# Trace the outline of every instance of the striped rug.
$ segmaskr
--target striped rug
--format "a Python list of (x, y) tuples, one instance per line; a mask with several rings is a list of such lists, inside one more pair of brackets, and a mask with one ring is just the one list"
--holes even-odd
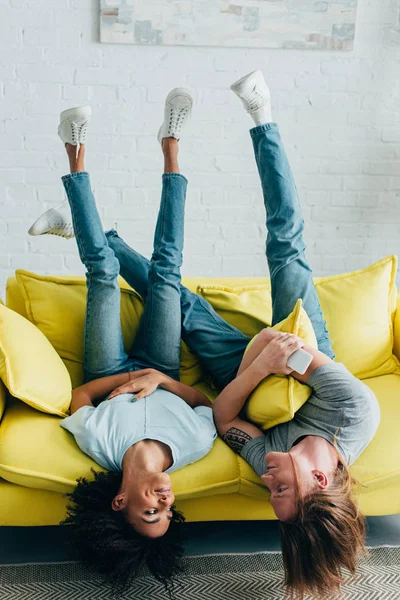
[[(173, 593), (173, 600), (282, 600), (284, 596), (282, 581), (283, 577), (282, 557), (280, 553), (259, 553), (261, 554), (219, 555), (186, 558), (187, 569)], [(110, 590), (100, 582), (99, 578), (77, 563), (10, 565), (0, 567), (0, 600), (108, 600), (112, 598)], [(386, 547), (370, 548), (369, 554), (360, 564), (356, 579), (343, 585), (343, 600), (400, 600), (400, 548)], [(147, 574), (143, 573), (126, 594), (118, 597), (119, 600), (165, 600), (169, 598), (163, 587)]]

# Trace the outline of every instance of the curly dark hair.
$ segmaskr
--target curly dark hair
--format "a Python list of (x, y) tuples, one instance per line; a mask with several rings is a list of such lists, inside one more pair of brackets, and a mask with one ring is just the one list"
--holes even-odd
[(67, 515), (60, 525), (68, 526), (69, 540), (75, 555), (88, 567), (102, 574), (105, 582), (110, 584), (114, 595), (118, 595), (126, 591), (142, 567), (146, 565), (154, 577), (165, 586), (170, 595), (174, 581), (183, 570), (182, 525), (184, 521), (183, 515), (173, 507), (173, 518), (166, 534), (158, 538), (149, 538), (139, 534), (125, 518), (121, 511), (113, 511), (111, 505), (112, 500), (118, 493), (122, 480), (122, 472), (98, 472), (92, 469), (94, 480), (89, 482), (86, 478), (78, 479), (76, 489), (68, 495)]

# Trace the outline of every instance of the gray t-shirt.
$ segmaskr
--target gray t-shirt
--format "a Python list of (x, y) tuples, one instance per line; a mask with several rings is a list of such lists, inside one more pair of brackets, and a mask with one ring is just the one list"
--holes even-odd
[(348, 465), (354, 462), (374, 437), (380, 422), (380, 409), (377, 399), (370, 389), (347, 370), (343, 364), (332, 362), (319, 367), (312, 373), (307, 383), (314, 391), (308, 400), (296, 413), (291, 421), (273, 427), (265, 432), (265, 436), (255, 437), (242, 448), (241, 455), (260, 476), (266, 472), (265, 455), (270, 451), (288, 452), (300, 437), (309, 435), (320, 436), (333, 444), (336, 436), (337, 449)]

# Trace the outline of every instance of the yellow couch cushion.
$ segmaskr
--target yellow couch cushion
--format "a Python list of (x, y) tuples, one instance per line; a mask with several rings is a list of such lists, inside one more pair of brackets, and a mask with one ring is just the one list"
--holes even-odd
[(393, 352), (397, 359), (400, 359), (400, 290), (398, 290), (397, 295), (396, 310), (394, 320), (394, 337)]
[[(351, 470), (355, 477), (368, 487), (359, 489), (359, 493), (362, 497), (382, 488), (387, 488), (387, 494), (383, 497), (379, 506), (380, 514), (390, 514), (390, 510), (397, 512), (400, 499), (400, 443), (399, 439), (400, 391), (400, 376), (396, 373), (362, 380), (375, 394), (379, 402), (381, 413), (380, 425), (374, 438), (354, 464)], [(398, 505), (394, 511), (394, 501), (396, 497)]]
[(43, 334), (26, 319), (3, 305), (0, 305), (0, 377), (12, 395), (41, 411), (62, 416), (67, 413), (71, 399), (71, 382), (68, 372), (57, 353)]
[[(400, 357), (400, 342), (395, 342), (393, 331), (393, 324), (396, 312), (397, 289), (395, 283), (397, 268), (397, 257), (393, 255), (384, 258), (363, 269), (338, 275), (313, 279), (330, 335), (337, 362), (342, 362), (356, 376), (361, 379), (395, 372), (399, 364), (393, 353), (393, 344)], [(257, 279), (253, 285), (241, 282), (238, 278), (238, 285), (224, 285), (215, 280), (201, 283), (197, 289), (227, 321), (251, 337), (270, 324), (272, 320), (271, 310), (270, 281)], [(397, 313), (396, 326), (400, 337), (400, 317)]]
[(7, 278), (6, 289), (6, 300), (5, 305), (19, 314), (24, 317), (27, 318), (25, 303), (21, 288), (15, 276)]
[[(314, 279), (316, 287), (338, 361), (343, 362), (352, 373), (361, 378), (391, 373), (398, 369), (398, 362), (392, 353), (393, 343), (393, 321), (395, 313), (396, 293), (395, 280), (396, 256), (389, 256), (364, 269), (341, 275)], [(84, 277), (52, 277), (35, 275), (24, 271), (17, 271), (17, 280), (24, 297), (28, 318), (42, 330), (62, 357), (71, 375), (74, 387), (82, 382), (82, 337), (86, 289)], [(193, 290), (197, 289), (227, 321), (251, 337), (271, 323), (270, 281), (265, 278), (210, 279), (200, 278), (188, 278), (183, 281)], [(125, 347), (130, 348), (136, 333), (143, 306), (140, 296), (121, 279), (122, 294), (121, 315)], [(201, 379), (202, 373), (199, 363), (186, 346), (182, 343), (181, 362), (181, 377), (183, 382), (191, 384)], [(7, 288), (7, 297), (17, 306), (20, 302), (11, 281)]]
[[(0, 504), (2, 508), (0, 512), (0, 526), (47, 526), (56, 525), (65, 518), (67, 497), (63, 494), (42, 490), (23, 487), (0, 479)], [(177, 507), (185, 516), (186, 521), (193, 522), (231, 520), (251, 520), (276, 519), (272, 507), (265, 499), (258, 499), (243, 496), (237, 493), (231, 493), (198, 498), (184, 499), (178, 499), (176, 503)]]
[(7, 526), (37, 526), (47, 526), (58, 525), (64, 518), (66, 514), (66, 497), (59, 493), (36, 489), (29, 488), (17, 485), (4, 480), (0, 479), (0, 527)]
[(1, 379), (0, 381), (0, 423), (4, 413), (6, 405), (7, 393), (7, 389)]
[(393, 321), (395, 313), (397, 292), (395, 282), (397, 267), (397, 256), (390, 256), (380, 260), (364, 269), (345, 274), (322, 278), (316, 281), (316, 288), (327, 325), (337, 361), (343, 363), (359, 379), (392, 373), (398, 368), (398, 362), (393, 353)]
[[(301, 383), (292, 377), (280, 375), (271, 375), (262, 381), (250, 396), (245, 407), (246, 418), (259, 425), (263, 429), (268, 429), (278, 424), (291, 420), (298, 409), (304, 404), (311, 394), (311, 388)], [(302, 301), (299, 298), (292, 313), (285, 319), (273, 327), (274, 330), (292, 333), (302, 338), (305, 343), (313, 347), (318, 347), (312, 325), (302, 305)], [(255, 339), (254, 337), (245, 351), (250, 348)]]
[(197, 293), (203, 296), (226, 321), (237, 328), (243, 333), (251, 338), (258, 334), (261, 329), (271, 325), (272, 319), (272, 308), (270, 284), (251, 285), (225, 286), (214, 284), (202, 284), (197, 287)]
[[(7, 394), (7, 389), (4, 384), (2, 380), (0, 380), (0, 421), (1, 421), (3, 414), (5, 410)], [(4, 302), (0, 297), (0, 305), (4, 307)]]
[[(87, 290), (85, 277), (63, 277), (41, 276), (22, 270), (16, 270), (16, 277), (24, 298), (28, 319), (38, 327), (51, 343), (62, 359), (70, 374), (73, 388), (83, 383), (83, 337)], [(130, 288), (122, 278), (120, 278), (121, 292), (121, 320), (124, 345), (127, 351), (131, 348), (137, 333), (141, 316), (143, 312), (143, 302), (138, 293)], [(190, 351), (183, 341), (181, 347), (181, 381), (191, 386), (202, 377), (202, 370), (196, 356)]]
[[(3, 417), (0, 429), (0, 477), (8, 481), (24, 486), (62, 493), (72, 491), (77, 478), (83, 476), (91, 478), (91, 469), (104, 470), (80, 450), (71, 434), (60, 427), (60, 418), (43, 414), (16, 400), (11, 400)], [(191, 498), (237, 492), (239, 485), (239, 471), (237, 457), (221, 439), (217, 439), (210, 453), (201, 460), (171, 474), (172, 481), (177, 498)]]

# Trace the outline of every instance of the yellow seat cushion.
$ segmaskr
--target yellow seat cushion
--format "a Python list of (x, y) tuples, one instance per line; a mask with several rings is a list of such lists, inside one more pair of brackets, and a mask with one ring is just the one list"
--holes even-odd
[[(97, 464), (79, 450), (72, 435), (59, 426), (60, 418), (43, 414), (12, 398), (5, 412), (0, 429), (0, 477), (13, 483), (28, 487), (63, 493), (70, 491), (79, 475), (90, 477), (90, 467), (102, 470)], [(368, 487), (357, 489), (363, 505), (368, 507), (370, 514), (389, 514), (397, 511), (393, 508), (400, 497), (400, 474), (398, 428), (400, 385), (400, 375), (393, 374), (364, 380), (378, 398), (381, 409), (381, 424), (373, 440), (351, 468), (353, 475)], [(214, 495), (238, 493), (268, 502), (269, 494), (251, 467), (233, 453), (222, 440), (218, 439), (210, 453), (200, 461), (172, 474), (173, 485), (179, 499), (201, 498)], [(379, 501), (378, 507), (368, 500), (378, 493)], [(387, 490), (387, 495), (379, 493), (383, 489)]]
[(372, 441), (367, 447), (351, 468), (353, 475), (368, 487), (358, 488), (357, 492), (362, 496), (366, 496), (380, 489), (387, 489), (387, 494), (381, 496), (379, 507), (380, 512), (374, 514), (390, 514), (390, 511), (397, 512), (398, 507), (394, 510), (394, 499), (400, 500), (400, 464), (399, 421), (400, 376), (396, 373), (362, 380), (374, 393), (378, 399), (381, 411), (381, 418), (378, 430)]
[[(0, 512), (0, 526), (47, 526), (56, 525), (65, 518), (67, 499), (65, 495), (48, 491), (23, 487), (0, 479), (0, 504), (2, 508)], [(231, 520), (249, 520), (276, 519), (271, 505), (263, 499), (249, 498), (236, 493), (186, 499), (178, 499), (176, 503), (177, 507), (185, 516), (186, 521), (193, 522)]]
[[(87, 290), (85, 277), (63, 277), (41, 276), (22, 270), (16, 270), (16, 277), (24, 298), (28, 319), (35, 324), (51, 343), (63, 361), (70, 374), (73, 388), (83, 384), (83, 338)], [(143, 302), (139, 294), (127, 285), (124, 280), (120, 277), (121, 295), (121, 305), (120, 310), (123, 339), (126, 351), (132, 348), (143, 312)], [(181, 382), (192, 385), (201, 379), (202, 371), (198, 358), (188, 348), (183, 341), (181, 347)]]
[(71, 381), (67, 370), (57, 353), (43, 334), (26, 319), (0, 303), (0, 377), (12, 395), (40, 411), (58, 415), (65, 416), (69, 408), (71, 397)]
[[(260, 383), (250, 396), (245, 406), (245, 413), (247, 418), (254, 423), (258, 424), (262, 429), (268, 429), (280, 423), (286, 422), (292, 419), (296, 411), (304, 404), (311, 394), (311, 388), (301, 383), (292, 377), (281, 375), (271, 375)], [(315, 334), (311, 322), (302, 306), (302, 302), (299, 298), (293, 311), (286, 319), (275, 325), (272, 329), (295, 334), (303, 339), (305, 343), (315, 348), (317, 344)], [(250, 348), (255, 339), (253, 338), (246, 350)]]
[[(75, 485), (76, 479), (82, 476), (91, 478), (91, 468), (105, 470), (80, 450), (71, 434), (60, 427), (60, 418), (43, 414), (16, 400), (11, 400), (4, 414), (0, 429), (0, 477), (10, 482), (24, 486), (62, 493), (70, 492)], [(236, 455), (221, 439), (217, 439), (210, 453), (199, 461), (171, 474), (175, 494), (179, 498), (196, 497), (237, 492), (239, 485), (239, 469)]]

